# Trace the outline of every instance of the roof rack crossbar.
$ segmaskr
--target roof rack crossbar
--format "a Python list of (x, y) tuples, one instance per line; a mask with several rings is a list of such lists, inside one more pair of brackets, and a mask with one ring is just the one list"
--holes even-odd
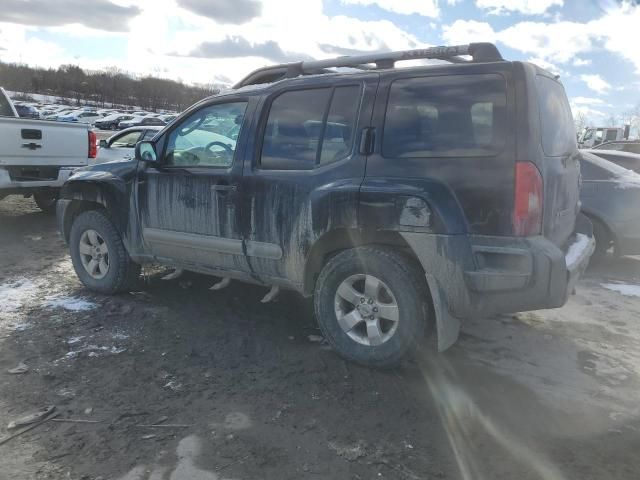
[[(373, 69), (372, 64), (377, 68), (393, 68), (396, 62), (419, 59), (433, 59), (449, 61), (455, 63), (475, 62), (474, 63), (499, 61), (503, 59), (497, 48), (492, 43), (472, 43), (467, 45), (443, 46), (411, 50), (373, 53), (360, 55), (338, 57), (331, 59), (305, 61), (266, 67), (254, 71), (233, 87), (238, 88), (253, 84), (265, 83), (283, 78), (291, 78), (297, 76), (331, 72), (330, 68), (348, 67), (359, 69)], [(471, 56), (472, 60), (467, 60), (461, 56)]]

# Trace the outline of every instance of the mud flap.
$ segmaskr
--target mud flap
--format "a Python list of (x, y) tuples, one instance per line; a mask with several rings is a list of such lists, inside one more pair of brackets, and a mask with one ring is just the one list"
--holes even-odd
[(460, 320), (450, 314), (445, 302), (442, 299), (442, 295), (437, 281), (433, 275), (426, 274), (427, 283), (430, 290), (436, 319), (437, 340), (438, 350), (441, 352), (446, 350), (454, 344), (458, 339), (460, 328)]

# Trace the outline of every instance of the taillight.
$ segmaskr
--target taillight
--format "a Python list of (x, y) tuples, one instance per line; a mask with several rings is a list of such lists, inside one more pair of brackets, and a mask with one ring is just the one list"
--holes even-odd
[(542, 178), (538, 169), (532, 162), (516, 162), (515, 171), (515, 188), (513, 218), (513, 234), (520, 236), (527, 236), (541, 234), (543, 211), (543, 185)]
[(93, 159), (97, 157), (97, 137), (95, 132), (89, 129), (88, 134), (88, 158), (93, 158)]

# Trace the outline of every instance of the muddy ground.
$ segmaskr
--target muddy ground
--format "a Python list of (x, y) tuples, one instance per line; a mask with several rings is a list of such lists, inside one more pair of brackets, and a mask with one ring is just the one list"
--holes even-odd
[[(640, 284), (640, 258), (612, 259), (581, 282), (576, 294), (564, 308), (467, 321), (459, 343), (445, 354), (432, 354), (427, 344), (419, 357), (395, 371), (380, 372), (345, 363), (313, 335), (319, 335), (307, 302), (291, 294), (282, 294), (276, 303), (264, 305), (259, 302), (266, 289), (236, 283), (218, 293), (207, 290), (214, 280), (193, 274), (174, 281), (161, 281), (157, 271), (149, 271), (145, 288), (136, 293), (111, 297), (91, 294), (78, 283), (53, 218), (40, 213), (31, 200), (13, 197), (0, 201), (0, 439), (8, 435), (7, 422), (46, 405), (56, 405), (60, 419), (89, 420), (96, 423), (48, 422), (0, 446), (0, 479), (279, 479), (637, 479), (640, 475), (640, 297), (633, 296), (640, 287), (621, 287), (625, 295), (606, 288)], [(17, 375), (6, 372), (24, 361), (30, 371)]]

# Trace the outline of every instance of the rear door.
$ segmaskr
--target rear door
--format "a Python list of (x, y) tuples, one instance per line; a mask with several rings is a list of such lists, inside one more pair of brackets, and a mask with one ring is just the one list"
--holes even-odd
[(370, 126), (372, 107), (378, 82), (378, 74), (363, 74), (340, 78), (330, 77), (287, 82), (286, 86), (273, 92), (265, 99), (257, 129), (256, 142), (250, 147), (243, 178), (243, 220), (248, 260), (253, 273), (264, 281), (271, 279), (284, 279), (295, 286), (302, 285), (306, 260), (314, 243), (325, 233), (358, 226), (357, 210), (359, 190), (365, 173), (366, 157), (359, 152), (358, 144), (363, 129)]
[[(544, 191), (543, 235), (559, 246), (563, 246), (574, 231), (576, 216), (579, 210), (579, 153), (577, 147), (572, 113), (563, 86), (556, 79), (538, 74), (535, 78), (535, 82), (539, 109), (540, 139), (538, 148), (541, 158), (535, 162), (543, 177)], [(599, 128), (600, 140), (603, 131)]]

